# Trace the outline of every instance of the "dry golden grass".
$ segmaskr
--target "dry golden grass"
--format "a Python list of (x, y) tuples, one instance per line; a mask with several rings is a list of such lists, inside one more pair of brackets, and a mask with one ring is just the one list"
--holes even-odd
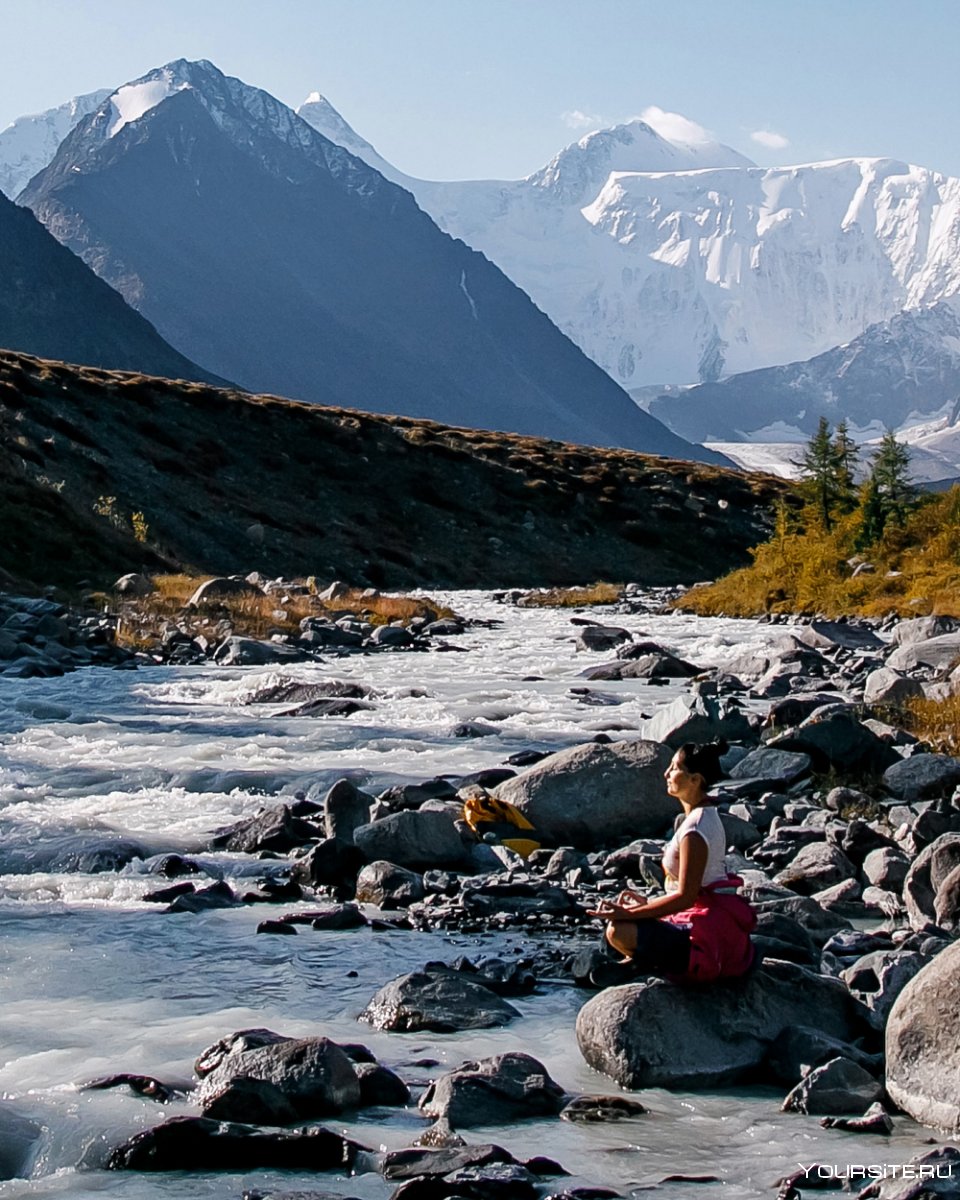
[(905, 723), (909, 731), (922, 740), (928, 742), (935, 751), (953, 755), (960, 755), (960, 695), (939, 701), (915, 698), (909, 701), (905, 709)]
[(429, 598), (385, 595), (367, 596), (359, 589), (351, 590), (335, 600), (322, 600), (315, 594), (240, 595), (223, 597), (200, 609), (187, 608), (190, 598), (206, 577), (183, 574), (155, 575), (152, 580), (156, 589), (151, 595), (123, 601), (117, 643), (136, 650), (148, 650), (158, 645), (165, 626), (173, 622), (194, 636), (204, 634), (208, 636), (223, 622), (229, 622), (235, 635), (262, 639), (274, 632), (297, 634), (303, 618), (309, 616), (339, 617), (352, 614), (374, 625), (384, 625), (398, 620), (406, 624), (415, 618), (437, 619), (456, 615), (450, 609)]
[(517, 602), (523, 607), (576, 607), (614, 604), (622, 597), (624, 585), (599, 581), (589, 586), (565, 588), (557, 588), (541, 591), (531, 591), (523, 594)]

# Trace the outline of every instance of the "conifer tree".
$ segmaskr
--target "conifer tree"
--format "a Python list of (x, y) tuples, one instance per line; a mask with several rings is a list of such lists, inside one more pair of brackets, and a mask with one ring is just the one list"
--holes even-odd
[(816, 432), (807, 444), (801, 458), (797, 464), (801, 470), (801, 491), (827, 530), (831, 530), (833, 510), (836, 497), (836, 456), (829, 423), (825, 417), (820, 417)]
[(836, 506), (839, 512), (844, 515), (853, 512), (857, 506), (857, 490), (855, 480), (855, 474), (858, 461), (858, 450), (856, 442), (851, 438), (846, 420), (841, 420), (837, 425), (833, 440)]
[(880, 539), (888, 525), (903, 525), (914, 503), (915, 490), (911, 483), (909, 469), (910, 451), (906, 444), (898, 442), (892, 430), (887, 430), (872, 460), (870, 474), (861, 492), (860, 509), (861, 526), (857, 544), (862, 548), (874, 544)]

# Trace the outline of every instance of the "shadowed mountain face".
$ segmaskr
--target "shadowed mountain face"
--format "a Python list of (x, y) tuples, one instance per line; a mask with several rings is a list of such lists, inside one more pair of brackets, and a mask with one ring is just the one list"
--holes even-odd
[(441, 232), (407, 193), (319, 134), (271, 96), (224, 76), (209, 64), (178, 62), (122, 89), (76, 126), (48, 168), (35, 178), (20, 197), (54, 233), (124, 295), (173, 345), (211, 370), (252, 390), (368, 410), (714, 461), (725, 461), (686, 442), (637, 409), (623, 391), (586, 357), (489, 260)]
[[(771, 504), (786, 486), (768, 478), (618, 450), (593, 448), (258, 396), (196, 384), (75, 367), (0, 351), (0, 524), (3, 567), (40, 585), (90, 579), (100, 582), (159, 558), (213, 573), (313, 574), (376, 586), (562, 584), (606, 578), (670, 584), (713, 576), (748, 560), (748, 548), (767, 537)], [(132, 541), (134, 511), (150, 529), (148, 546)], [(102, 516), (104, 495), (111, 497), (109, 517)]]
[(114, 369), (139, 370), (169, 377), (211, 381), (215, 379), (168, 345), (147, 320), (131, 308), (120, 295), (95, 275), (74, 253), (59, 244), (29, 211), (21, 209), (0, 194), (0, 346), (32, 354)]

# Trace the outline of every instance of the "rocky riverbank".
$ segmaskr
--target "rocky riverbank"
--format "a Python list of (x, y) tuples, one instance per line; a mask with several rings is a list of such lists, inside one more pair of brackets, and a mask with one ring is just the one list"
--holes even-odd
[[(190, 850), (89, 835), (56, 853), (87, 853), (82, 870), (103, 873), (142, 864), (145, 886), (139, 895), (167, 922), (200, 921), (207, 912), (264, 904), (257, 942), (344, 936), (366, 924), (393, 937), (517, 930), (531, 935), (524, 955), (428, 959), (372, 990), (360, 1015), (366, 1029), (391, 1034), (510, 1027), (524, 1005), (551, 988), (592, 990), (577, 1022), (577, 1041), (588, 1062), (630, 1091), (750, 1084), (777, 1088), (784, 1110), (853, 1134), (888, 1134), (899, 1110), (950, 1134), (958, 1129), (956, 1057), (942, 1014), (958, 1007), (954, 961), (960, 922), (960, 759), (932, 752), (895, 723), (897, 688), (951, 688), (953, 630), (927, 621), (878, 630), (865, 622), (770, 626), (765, 643), (712, 669), (645, 635), (642, 604), (627, 600), (615, 619), (579, 612), (568, 627), (579, 665), (569, 691), (580, 706), (608, 716), (607, 729), (558, 752), (523, 749), (480, 771), (409, 780), (370, 790), (350, 776), (285, 797), (210, 833)], [(586, 1195), (556, 1183), (551, 1166), (499, 1147), (458, 1145), (469, 1128), (534, 1118), (645, 1120), (628, 1098), (569, 1094), (527, 1046), (423, 1076), (350, 1042), (259, 1029), (237, 1031), (198, 1059), (195, 1081), (145, 1077), (119, 1064), (111, 1082), (174, 1105), (176, 1117), (110, 1147), (110, 1168), (258, 1170), (285, 1160), (308, 1170), (379, 1170), (400, 1197)], [(602, 971), (591, 951), (600, 928), (585, 911), (626, 885), (652, 892), (663, 886), (659, 859), (675, 810), (663, 788), (662, 769), (677, 744), (721, 735), (731, 744), (717, 798), (728, 839), (729, 857), (760, 917), (755, 939), (764, 961), (748, 978), (699, 990)], [(378, 688), (327, 675), (317, 682), (285, 676), (282, 663), (268, 684), (245, 697), (271, 711), (326, 722), (346, 719), (330, 701), (382, 706)], [(312, 1122), (365, 1108), (416, 1103), (427, 1147), (384, 1156)], [(523, 859), (499, 841), (478, 836), (463, 820), (465, 802), (488, 792), (526, 814), (542, 847)], [(649, 713), (628, 729), (620, 720), (626, 687), (643, 687)], [(489, 718), (464, 722), (449, 736), (482, 744), (496, 730)], [(817, 1182), (813, 1167), (783, 1186), (785, 1197)], [(677, 698), (659, 706), (650, 698), (665, 687)], [(478, 640), (499, 632), (465, 625)]]

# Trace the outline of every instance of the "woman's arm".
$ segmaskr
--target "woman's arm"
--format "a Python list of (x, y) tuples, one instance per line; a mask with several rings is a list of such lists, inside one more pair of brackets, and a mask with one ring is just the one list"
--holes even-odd
[(705, 839), (695, 830), (691, 830), (681, 840), (679, 850), (679, 877), (677, 890), (651, 900), (644, 905), (629, 913), (628, 919), (642, 920), (663, 917), (685, 910), (692, 905), (701, 889), (708, 858), (708, 848)]

